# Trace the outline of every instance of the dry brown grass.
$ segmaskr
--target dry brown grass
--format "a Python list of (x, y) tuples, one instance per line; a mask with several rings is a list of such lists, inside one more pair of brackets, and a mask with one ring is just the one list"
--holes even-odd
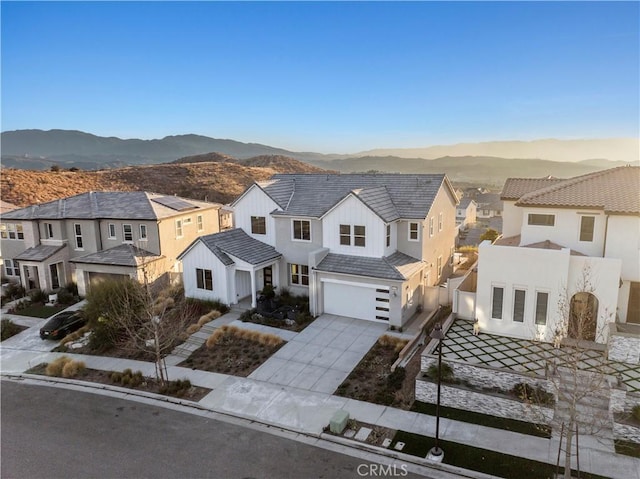
[(408, 342), (408, 340), (388, 335), (382, 335), (378, 340), (379, 344), (384, 347), (392, 347), (397, 352), (401, 351), (405, 347)]
[(73, 360), (65, 355), (56, 359), (47, 365), (45, 371), (46, 375), (56, 377), (72, 378), (75, 377), (86, 369), (85, 362)]
[(85, 362), (72, 360), (66, 363), (63, 367), (61, 373), (62, 373), (62, 377), (67, 378), (72, 378), (77, 376), (86, 369)]
[(283, 341), (280, 337), (274, 334), (267, 333), (241, 328), (234, 326), (224, 325), (216, 330), (206, 341), (206, 346), (210, 348), (219, 343), (224, 337), (231, 338), (235, 337), (268, 346), (279, 346)]
[(84, 334), (88, 331), (89, 331), (89, 327), (88, 326), (84, 326), (74, 332), (69, 334), (62, 339), (61, 341), (61, 345), (65, 345), (71, 342), (76, 341), (83, 337)]
[(187, 335), (191, 335), (195, 333), (200, 330), (201, 326), (198, 324), (192, 324), (188, 326), (186, 330)]

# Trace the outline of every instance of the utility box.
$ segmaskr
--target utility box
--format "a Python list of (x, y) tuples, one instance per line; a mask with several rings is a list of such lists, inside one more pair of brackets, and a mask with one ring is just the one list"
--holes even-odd
[(330, 421), (330, 431), (335, 434), (341, 434), (346, 427), (349, 419), (349, 413), (344, 410), (338, 410), (332, 417)]

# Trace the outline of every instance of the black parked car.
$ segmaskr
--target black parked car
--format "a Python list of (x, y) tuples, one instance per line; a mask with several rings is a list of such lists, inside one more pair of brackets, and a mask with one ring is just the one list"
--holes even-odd
[(40, 335), (41, 339), (61, 339), (70, 333), (80, 328), (86, 324), (86, 319), (77, 311), (63, 311), (52, 317), (40, 330)]

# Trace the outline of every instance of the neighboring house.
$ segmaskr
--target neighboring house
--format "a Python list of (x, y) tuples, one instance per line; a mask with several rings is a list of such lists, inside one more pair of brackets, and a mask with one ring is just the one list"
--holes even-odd
[[(558, 318), (562, 317), (560, 304), (564, 297), (569, 313), (568, 333), (572, 336), (578, 311), (585, 311), (598, 321), (592, 322), (582, 336), (600, 342), (607, 342), (611, 322), (624, 323), (640, 323), (640, 167), (627, 166), (601, 171), (564, 180), (551, 178), (535, 179), (507, 179), (502, 194), (504, 205), (504, 236), (493, 244), (487, 241), (480, 244), (475, 301), (475, 315), (483, 331), (522, 338), (552, 341), (559, 327)], [(579, 285), (587, 277), (593, 291), (586, 292)]]
[(400, 328), (423, 305), (426, 288), (439, 284), (449, 276), (456, 234), (455, 219), (456, 196), (446, 175), (350, 174), (277, 174), (267, 181), (252, 184), (233, 204), (236, 229), (200, 238), (179, 256), (183, 263), (186, 296), (220, 300), (231, 305), (248, 296), (256, 306), (257, 293), (267, 285), (309, 296), (312, 314), (330, 313), (344, 316), (383, 321)]
[(467, 197), (463, 197), (460, 202), (457, 206), (456, 211), (456, 225), (463, 227), (476, 222), (476, 210), (477, 206), (474, 200)]
[(197, 237), (220, 231), (219, 209), (221, 205), (145, 192), (90, 192), (16, 210), (3, 214), (0, 223), (0, 239), (4, 260), (3, 279), (22, 283), (27, 290), (36, 289), (54, 291), (72, 281), (77, 282), (79, 293), (84, 296), (91, 284), (107, 278), (131, 277), (142, 280), (145, 275), (152, 280), (166, 273), (179, 273), (181, 268), (176, 256)]
[(479, 193), (473, 198), (477, 206), (477, 210), (476, 214), (477, 218), (487, 219), (503, 215), (502, 214), (503, 208), (503, 202), (502, 202), (499, 194), (495, 193)]

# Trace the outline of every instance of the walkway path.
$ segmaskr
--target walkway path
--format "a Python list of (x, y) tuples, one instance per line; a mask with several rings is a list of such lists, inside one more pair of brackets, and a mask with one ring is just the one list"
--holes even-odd
[[(213, 390), (198, 403), (203, 407), (222, 413), (245, 418), (306, 434), (319, 435), (337, 410), (344, 409), (354, 418), (364, 422), (425, 435), (432, 436), (435, 428), (435, 417), (335, 396), (327, 392), (313, 391), (253, 378), (242, 378), (173, 366), (169, 366), (168, 371), (170, 378), (187, 378), (195, 385)], [(557, 452), (557, 441), (476, 425), (441, 419), (441, 438), (446, 440), (549, 463), (555, 464)], [(640, 460), (625, 456), (608, 453), (587, 446), (582, 448), (580, 458), (581, 470), (619, 479), (640, 479)], [(17, 339), (4, 341), (0, 350), (0, 369), (4, 375), (23, 372), (29, 368), (43, 362), (49, 362), (62, 354), (20, 348), (24, 343)], [(85, 361), (87, 367), (103, 370), (140, 370), (147, 375), (154, 375), (154, 364), (146, 362), (104, 357), (69, 354), (65, 355)], [(327, 326), (342, 324), (334, 319), (325, 323), (324, 331), (334, 331)], [(31, 329), (17, 335), (32, 334)], [(302, 342), (298, 335), (292, 342)], [(359, 337), (374, 337), (370, 333)], [(310, 337), (305, 344), (312, 345)], [(360, 324), (355, 322), (348, 329)]]

